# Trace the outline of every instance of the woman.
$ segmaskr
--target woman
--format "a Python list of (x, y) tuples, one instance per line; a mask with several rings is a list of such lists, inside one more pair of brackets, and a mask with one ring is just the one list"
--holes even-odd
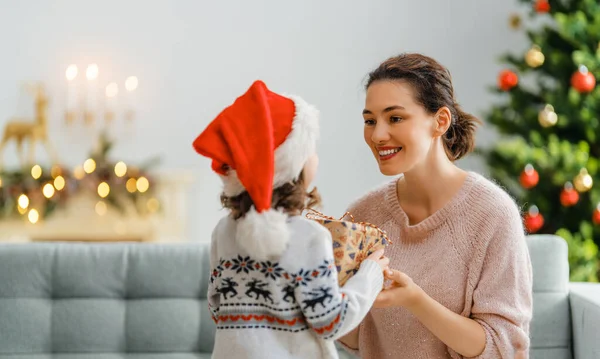
[(383, 174), (402, 176), (360, 198), (348, 209), (358, 221), (371, 222), (383, 228), (394, 242), (386, 251), (392, 269), (385, 275), (393, 283), (380, 293), (373, 308), (358, 328), (340, 340), (347, 348), (363, 358), (512, 358), (526, 354), (529, 348), (529, 326), (532, 315), (532, 278), (531, 265), (519, 209), (512, 198), (498, 186), (476, 173), (463, 171), (454, 162), (473, 150), (476, 117), (462, 111), (455, 100), (451, 77), (447, 69), (431, 58), (417, 54), (404, 54), (387, 60), (370, 74), (366, 86), (366, 102), (364, 112), (364, 139), (374, 155)]

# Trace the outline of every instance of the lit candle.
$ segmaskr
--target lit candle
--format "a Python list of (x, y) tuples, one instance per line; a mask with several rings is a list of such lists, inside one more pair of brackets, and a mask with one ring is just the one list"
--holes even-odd
[(125, 114), (126, 119), (129, 121), (133, 120), (136, 106), (134, 92), (138, 87), (138, 78), (134, 76), (131, 76), (126, 79), (125, 84), (125, 88), (127, 91), (126, 113)]
[(105, 118), (106, 122), (112, 122), (115, 117), (115, 113), (117, 105), (117, 97), (119, 90), (117, 83), (112, 82), (107, 85), (105, 91)]
[(67, 67), (65, 74), (67, 81), (66, 106), (66, 120), (67, 124), (71, 124), (74, 120), (77, 106), (77, 91), (76, 86), (75, 79), (78, 73), (78, 69), (76, 65), (72, 64)]
[(94, 112), (98, 109), (96, 108), (97, 92), (97, 87), (96, 80), (98, 76), (99, 69), (97, 64), (91, 64), (87, 66), (86, 75), (87, 80), (86, 102), (85, 121), (89, 124), (93, 123), (94, 119)]

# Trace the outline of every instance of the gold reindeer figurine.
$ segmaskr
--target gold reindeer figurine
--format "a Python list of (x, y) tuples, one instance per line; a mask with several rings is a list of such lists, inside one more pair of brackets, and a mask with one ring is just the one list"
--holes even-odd
[[(0, 145), (0, 168), (2, 168), (3, 156), (3, 152), (5, 147), (10, 140), (15, 141), (20, 162), (24, 166), (33, 166), (35, 158), (35, 146), (37, 142), (42, 142), (45, 146), (52, 161), (57, 164), (57, 157), (53, 148), (48, 139), (47, 133), (48, 113), (48, 100), (42, 84), (26, 86), (28, 91), (34, 95), (35, 116), (32, 122), (30, 119), (14, 118), (5, 125), (4, 132)], [(26, 163), (23, 151), (23, 141), (29, 140), (29, 155)]]

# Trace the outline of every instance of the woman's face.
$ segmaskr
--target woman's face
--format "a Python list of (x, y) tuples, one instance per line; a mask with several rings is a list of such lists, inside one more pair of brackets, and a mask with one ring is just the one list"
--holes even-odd
[(381, 173), (385, 175), (395, 175), (408, 172), (412, 169), (423, 164), (432, 146), (435, 129), (435, 116), (428, 113), (423, 106), (415, 102), (412, 86), (404, 81), (376, 81), (369, 86), (366, 95), (365, 108), (363, 112), (364, 122), (364, 138), (378, 163)]

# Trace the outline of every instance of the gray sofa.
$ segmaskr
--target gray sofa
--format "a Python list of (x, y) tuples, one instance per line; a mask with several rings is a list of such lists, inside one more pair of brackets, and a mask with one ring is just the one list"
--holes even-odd
[[(0, 244), (0, 359), (85, 358), (111, 359), (122, 358), (155, 358), (176, 359), (209, 358), (213, 343), (214, 325), (207, 310), (206, 293), (208, 274), (208, 249), (206, 244), (99, 244), (42, 243), (36, 244)], [(566, 245), (560, 238), (551, 236), (529, 236), (528, 241), (534, 268), (534, 318), (531, 329), (532, 343), (531, 358), (548, 359), (561, 358), (600, 359), (600, 285), (568, 283), (568, 271)]]

